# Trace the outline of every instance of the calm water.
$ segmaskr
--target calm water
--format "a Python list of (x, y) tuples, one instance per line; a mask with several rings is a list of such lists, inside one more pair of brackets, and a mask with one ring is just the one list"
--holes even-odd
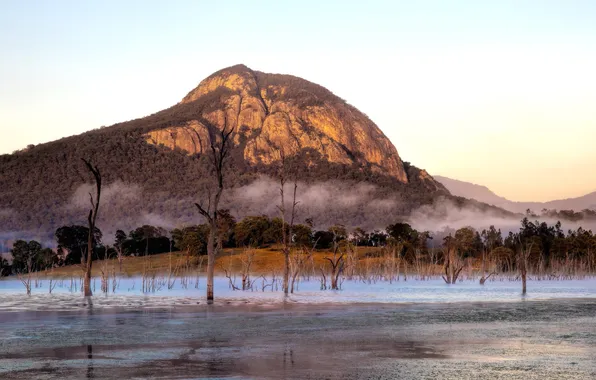
[[(465, 281), (452, 285), (447, 285), (441, 280), (418, 281), (412, 280), (395, 282), (391, 284), (387, 282), (367, 283), (344, 280), (341, 291), (321, 290), (319, 281), (301, 281), (295, 293), (285, 300), (279, 289), (272, 291), (270, 285), (263, 291), (263, 279), (256, 279), (252, 290), (240, 291), (230, 289), (228, 278), (215, 278), (215, 295), (220, 300), (234, 303), (275, 304), (281, 302), (288, 302), (312, 304), (329, 303), (392, 303), (495, 302), (505, 302), (525, 300), (571, 299), (576, 298), (596, 298), (596, 279), (557, 281), (529, 281), (528, 286), (528, 294), (523, 298), (521, 294), (521, 283), (517, 281), (489, 281), (483, 287), (476, 281)], [(195, 278), (189, 280), (185, 287), (178, 278), (171, 289), (164, 285), (146, 293), (142, 293), (142, 278), (123, 278), (118, 280), (115, 292), (111, 285), (108, 294), (101, 293), (99, 279), (95, 280), (94, 303), (96, 307), (138, 307), (192, 305), (205, 301), (205, 279), (200, 277), (197, 288)], [(16, 279), (0, 280), (0, 310), (48, 309), (63, 310), (77, 309), (81, 304), (80, 284), (72, 285), (69, 279), (59, 282), (49, 295), (49, 280), (44, 280), (38, 283), (38, 287), (33, 287), (31, 297), (26, 297), (24, 285)]]
[(96, 296), (87, 300), (65, 282), (48, 294), (49, 281), (43, 281), (30, 297), (26, 296), (23, 285), (15, 280), (0, 281), (0, 379), (126, 379), (451, 379), (595, 379), (596, 372), (596, 281), (530, 281), (528, 297), (521, 297), (519, 282), (491, 282), (482, 287), (476, 282), (464, 282), (451, 286), (435, 280), (368, 284), (344, 281), (342, 291), (320, 291), (318, 282), (302, 282), (297, 293), (284, 300), (279, 291), (231, 291), (225, 278), (216, 280), (216, 304), (207, 306), (204, 300), (204, 282), (201, 278), (197, 290), (190, 282), (186, 289), (180, 285), (147, 294), (140, 293), (140, 279), (121, 279), (115, 293), (103, 294), (96, 288)]

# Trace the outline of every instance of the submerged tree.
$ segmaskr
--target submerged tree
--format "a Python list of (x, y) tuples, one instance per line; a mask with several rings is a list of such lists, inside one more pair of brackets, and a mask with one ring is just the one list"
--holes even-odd
[(521, 277), (522, 283), (522, 294), (526, 296), (527, 290), (527, 278), (529, 258), (534, 250), (538, 250), (540, 253), (541, 236), (545, 228), (546, 224), (542, 225), (538, 222), (534, 223), (530, 222), (527, 218), (523, 218), (522, 223), (519, 233), (512, 235), (516, 246), (516, 265)]
[(476, 246), (476, 231), (470, 227), (465, 227), (457, 230), (453, 236), (449, 235), (444, 238), (443, 248), (444, 248), (444, 265), (445, 275), (442, 277), (447, 284), (455, 284), (459, 276), (465, 265), (465, 256), (473, 254)]
[(89, 194), (90, 198), (91, 208), (89, 212), (88, 219), (89, 230), (88, 233), (87, 254), (83, 289), (85, 297), (92, 296), (91, 285), (91, 277), (93, 254), (95, 243), (95, 236), (94, 234), (99, 207), (101, 194), (102, 178), (101, 174), (97, 166), (93, 166), (88, 160), (82, 159), (90, 172), (91, 172), (94, 178), (96, 186), (96, 193), (95, 198), (91, 193)]
[[(199, 212), (207, 221), (210, 227), (207, 246), (208, 261), (207, 266), (207, 302), (212, 303), (214, 299), (213, 285), (216, 253), (220, 250), (221, 232), (219, 218), (220, 209), (218, 209), (224, 189), (224, 180), (225, 164), (230, 155), (233, 145), (231, 138), (234, 131), (234, 127), (228, 127), (227, 118), (224, 114), (224, 124), (221, 130), (205, 121), (204, 123), (208, 132), (210, 152), (208, 156), (213, 176), (213, 186), (207, 190), (207, 200), (206, 205), (199, 202), (195, 204)], [(198, 132), (194, 131), (202, 147), (201, 138)]]
[(484, 229), (480, 235), (481, 241), (481, 250), (482, 254), (481, 263), (481, 275), (480, 284), (483, 285), (494, 273), (494, 272), (486, 276), (486, 263), (489, 255), (493, 252), (495, 248), (502, 246), (503, 242), (500, 228), (498, 231), (492, 224), (488, 230)]
[(281, 231), (283, 248), (282, 249), (284, 256), (283, 290), (286, 297), (290, 291), (289, 287), (290, 267), (290, 251), (291, 251), (294, 222), (296, 214), (296, 207), (298, 203), (296, 199), (297, 191), (297, 180), (295, 176), (293, 182), (292, 200), (290, 212), (290, 220), (288, 224), (286, 221), (285, 186), (288, 179), (288, 163), (283, 148), (279, 148), (280, 162), (280, 169), (279, 174), (280, 186), (279, 190), (281, 199), (280, 204), (278, 207), (281, 217)]
[(325, 260), (329, 261), (331, 268), (331, 290), (339, 290), (340, 287), (339, 282), (339, 277), (344, 268), (345, 260), (345, 253), (341, 249), (341, 243), (345, 245), (347, 237), (347, 232), (346, 227), (340, 224), (329, 227), (328, 232), (332, 234), (333, 238), (332, 239), (332, 257), (324, 257)]

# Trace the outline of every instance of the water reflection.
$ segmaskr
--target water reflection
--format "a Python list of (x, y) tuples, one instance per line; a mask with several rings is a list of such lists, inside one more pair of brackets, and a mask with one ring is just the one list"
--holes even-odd
[(88, 358), (87, 367), (86, 378), (91, 379), (89, 378), (94, 378), (93, 371), (94, 370), (93, 365), (93, 352), (92, 345), (87, 345), (87, 360)]
[[(434, 370), (453, 371), (452, 363), (463, 360), (480, 375), (486, 375), (486, 368), (495, 363), (516, 374), (530, 367), (538, 374), (545, 374), (536, 363), (553, 363), (577, 377), (594, 370), (587, 358), (594, 355), (582, 348), (596, 345), (596, 303), (589, 300), (565, 301), (436, 305), (362, 306), (302, 309), (282, 308), (273, 311), (211, 310), (130, 311), (126, 310), (107, 312), (100, 309), (86, 309), (73, 313), (28, 313), (26, 318), (11, 318), (0, 324), (0, 336), (16, 342), (5, 344), (0, 339), (0, 378), (26, 379), (39, 377), (45, 373), (38, 369), (49, 362), (53, 371), (62, 379), (99, 378), (262, 378), (266, 379), (347, 378), (429, 378)], [(371, 373), (371, 368), (380, 368), (379, 372)]]

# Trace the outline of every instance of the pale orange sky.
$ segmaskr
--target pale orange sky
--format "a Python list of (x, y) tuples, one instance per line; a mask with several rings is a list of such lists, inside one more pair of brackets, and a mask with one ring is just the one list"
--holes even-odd
[(481, 2), (470, 0), (441, 1), (287, 2), (264, 1), (254, 4), (229, 0), (214, 2), (121, 2), (108, 0), (101, 2), (38, 2), (34, 7), (26, 2), (0, 2), (0, 125), (0, 153), (8, 153), (32, 143), (41, 143), (154, 113), (175, 104), (202, 79), (222, 67), (243, 63), (256, 70), (296, 75), (324, 86), (367, 114), (395, 144), (402, 159), (440, 175), (485, 185), (500, 195), (516, 201), (543, 201), (582, 195), (596, 190), (596, 148), (596, 3), (588, 1), (515, 1)]

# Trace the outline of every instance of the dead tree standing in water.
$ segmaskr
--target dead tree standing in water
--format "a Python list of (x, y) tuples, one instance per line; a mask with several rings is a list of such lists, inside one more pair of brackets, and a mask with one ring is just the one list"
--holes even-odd
[[(281, 202), (278, 208), (281, 214), (282, 226), (282, 237), (284, 260), (283, 291), (286, 296), (289, 294), (290, 260), (290, 254), (292, 242), (292, 230), (294, 226), (294, 222), (296, 213), (296, 207), (299, 203), (296, 201), (297, 189), (297, 182), (294, 178), (293, 195), (290, 220), (290, 222), (286, 229), (286, 219), (285, 196), (284, 189), (287, 179), (286, 166), (287, 162), (283, 148), (280, 148), (279, 151), (281, 168), (279, 176), (280, 180), (280, 190)], [(292, 294), (293, 292), (293, 285), (292, 287)]]
[(331, 290), (340, 290), (339, 281), (339, 277), (343, 270), (345, 253), (340, 251), (340, 243), (347, 234), (344, 226), (340, 225), (330, 227), (329, 231), (333, 233), (333, 257), (324, 257), (331, 265)]
[(516, 259), (522, 282), (522, 295), (527, 295), (527, 278), (528, 260), (534, 246), (534, 240), (530, 239), (524, 242), (521, 235), (517, 238), (521, 241), (519, 241), (517, 257)]
[(454, 238), (450, 235), (444, 238), (444, 250), (445, 262), (444, 266), (445, 274), (443, 277), (444, 281), (448, 284), (455, 284), (464, 266), (457, 254), (457, 245)]
[(102, 179), (101, 174), (97, 166), (93, 166), (88, 160), (82, 159), (88, 169), (94, 176), (96, 187), (96, 194), (95, 199), (91, 193), (89, 194), (91, 206), (88, 217), (89, 233), (88, 232), (87, 255), (85, 268), (84, 285), (84, 297), (92, 296), (91, 286), (92, 256), (94, 251), (95, 239), (95, 234), (94, 234), (99, 207), (101, 193)]
[[(224, 188), (224, 164), (231, 152), (232, 145), (230, 141), (234, 128), (227, 128), (227, 118), (225, 118), (224, 127), (220, 130), (216, 127), (211, 125), (205, 125), (209, 135), (210, 152), (209, 157), (211, 167), (213, 171), (215, 185), (215, 189), (209, 189), (208, 194), (207, 207), (200, 203), (194, 203), (199, 212), (207, 221), (210, 227), (207, 248), (208, 257), (207, 270), (207, 303), (213, 303), (214, 297), (213, 287), (215, 262), (216, 254), (219, 249), (220, 233), (218, 222), (218, 208)], [(200, 135), (194, 131), (200, 143), (201, 143)]]

